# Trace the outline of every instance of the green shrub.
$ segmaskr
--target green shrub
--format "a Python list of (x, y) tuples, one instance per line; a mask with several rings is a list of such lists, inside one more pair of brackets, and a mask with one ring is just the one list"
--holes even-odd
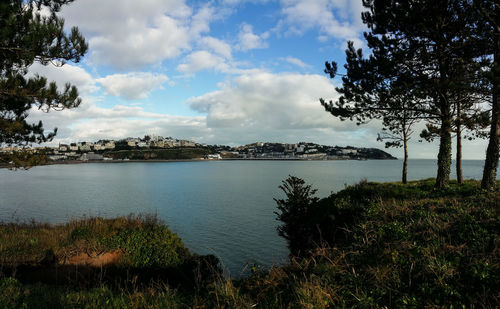
[(0, 308), (6, 309), (15, 308), (20, 308), (24, 307), (24, 290), (22, 284), (14, 278), (9, 277), (7, 278), (0, 279)]
[(118, 235), (120, 246), (125, 252), (126, 264), (136, 267), (168, 267), (180, 265), (189, 255), (188, 250), (184, 247), (181, 239), (174, 233), (169, 230), (166, 226), (156, 225), (151, 225), (130, 229), (122, 230)]

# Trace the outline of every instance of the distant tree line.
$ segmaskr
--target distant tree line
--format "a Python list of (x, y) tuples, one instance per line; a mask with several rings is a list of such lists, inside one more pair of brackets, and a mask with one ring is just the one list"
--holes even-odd
[(461, 162), (462, 154), (462, 139), (485, 137), (489, 139), (481, 187), (490, 190), (495, 188), (499, 156), (500, 116), (499, 106), (500, 83), (500, 0), (392, 0), (386, 1), (362, 0), (366, 11), (362, 13), (362, 21), (369, 29), (364, 35), (369, 52), (366, 57), (361, 49), (356, 49), (353, 42), (347, 42), (345, 74), (339, 74), (336, 62), (325, 62), (325, 73), (332, 78), (342, 75), (342, 86), (337, 88), (340, 97), (334, 101), (319, 100), (326, 110), (342, 120), (350, 119), (360, 125), (374, 119), (380, 119), (384, 127), (378, 139), (386, 142), (386, 147), (404, 147), (402, 182), (407, 183), (408, 142), (412, 135), (414, 125), (419, 122), (425, 122), (427, 128), (420, 133), (420, 137), (428, 141), (439, 138), (439, 145), (436, 187), (441, 188), (447, 185), (450, 179), (452, 151), (452, 134), (456, 134), (456, 170), (458, 183), (463, 181)]

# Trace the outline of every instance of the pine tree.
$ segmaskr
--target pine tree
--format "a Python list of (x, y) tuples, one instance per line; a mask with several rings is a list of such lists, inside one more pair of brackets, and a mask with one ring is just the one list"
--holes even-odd
[[(76, 27), (72, 28), (69, 34), (64, 32), (64, 20), (56, 15), (62, 7), (73, 0), (9, 0), (0, 2), (0, 146), (12, 145), (23, 146), (49, 141), (55, 136), (57, 129), (47, 134), (42, 123), (28, 123), (26, 119), (31, 108), (37, 108), (44, 111), (57, 110), (77, 107), (81, 101), (76, 87), (67, 83), (63, 89), (58, 89), (55, 82), (48, 83), (46, 78), (38, 75), (31, 77), (27, 76), (29, 67), (35, 62), (45, 65), (51, 64), (61, 66), (69, 61), (78, 62), (88, 49), (87, 43)], [(40, 13), (43, 8), (44, 14)]]
[[(453, 108), (453, 91), (460, 78), (457, 73), (459, 66), (464, 67), (472, 66), (480, 53), (476, 38), (472, 36), (473, 23), (468, 17), (472, 4), (465, 0), (400, 0), (384, 1), (364, 0), (363, 4), (369, 11), (362, 14), (363, 21), (371, 31), (364, 35), (372, 55), (363, 60), (361, 50), (354, 54), (352, 49), (347, 50), (346, 78), (343, 78), (343, 87), (339, 89), (341, 96), (337, 102), (326, 105), (322, 102), (329, 112), (340, 117), (354, 113), (362, 121), (372, 118), (382, 118), (384, 113), (402, 111), (402, 107), (390, 106), (390, 95), (410, 93), (415, 100), (409, 102), (405, 109), (417, 113), (427, 121), (438, 122), (440, 144), (438, 156), (438, 168), (436, 180), (436, 186), (440, 188), (446, 186), (450, 178), (452, 130), (455, 112)], [(477, 90), (471, 88), (472, 94)]]
[[(377, 139), (381, 141), (386, 141), (386, 147), (403, 147), (404, 153), (402, 176), (402, 182), (407, 183), (408, 149), (407, 145), (412, 133), (411, 127), (423, 117), (421, 104), (412, 92), (408, 90), (405, 84), (387, 83), (384, 75), (391, 75), (388, 71), (392, 69), (387, 57), (379, 57), (375, 53), (365, 60), (361, 49), (356, 50), (352, 42), (348, 42), (348, 48), (346, 52), (346, 74), (342, 77), (343, 87), (335, 89), (341, 94), (338, 102), (320, 100), (326, 111), (343, 120), (355, 120), (358, 125), (368, 122), (373, 119), (382, 119), (383, 128)], [(327, 63), (325, 71), (331, 78), (335, 78), (337, 70), (337, 63)]]
[(500, 0), (477, 0), (474, 13), (478, 20), (477, 27), (473, 29), (478, 30), (478, 35), (482, 40), (484, 44), (481, 45), (484, 51), (484, 56), (492, 60), (490, 70), (486, 73), (491, 82), (491, 107), (491, 122), (489, 140), (481, 185), (483, 189), (492, 190), (496, 189), (496, 179), (499, 157), (500, 145), (499, 147), (500, 139)]

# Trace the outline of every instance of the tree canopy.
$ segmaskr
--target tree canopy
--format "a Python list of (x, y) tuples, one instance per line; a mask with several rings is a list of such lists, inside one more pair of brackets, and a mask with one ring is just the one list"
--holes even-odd
[[(476, 14), (471, 14), (475, 4), (468, 0), (394, 0), (388, 1), (362, 0), (367, 11), (362, 14), (363, 21), (368, 27), (370, 31), (364, 34), (370, 53), (368, 57), (364, 57), (362, 51), (354, 48), (353, 43), (349, 43), (346, 53), (346, 74), (342, 79), (343, 85), (337, 90), (342, 96), (335, 102), (320, 100), (326, 110), (335, 116), (345, 119), (355, 120), (360, 124), (374, 118), (383, 119), (389, 114), (394, 120), (409, 115), (413, 118), (417, 117), (437, 126), (436, 132), (439, 137), (438, 169), (435, 186), (440, 187), (447, 185), (450, 177), (451, 153), (451, 136), (458, 106), (463, 120), (474, 119), (464, 111), (475, 110), (475, 103), (479, 104), (485, 97), (485, 91), (488, 87), (481, 74), (489, 65), (488, 59), (483, 57), (482, 36), (478, 34), (477, 27), (478, 19)], [(397, 133), (399, 126), (387, 126)], [(466, 97), (468, 104), (463, 104), (461, 100)]]
[(28, 74), (29, 68), (34, 63), (61, 66), (69, 61), (79, 62), (89, 47), (77, 27), (73, 27), (68, 34), (64, 29), (64, 20), (56, 15), (62, 7), (74, 0), (9, 0), (0, 2), (0, 146), (11, 145), (22, 146), (49, 141), (56, 135), (57, 127), (47, 134), (44, 128), (42, 122), (30, 123), (26, 120), (31, 109), (36, 108), (47, 112), (51, 110), (58, 110), (77, 107), (81, 102), (77, 88), (67, 83), (62, 90), (58, 88), (55, 82), (48, 82), (46, 77)]

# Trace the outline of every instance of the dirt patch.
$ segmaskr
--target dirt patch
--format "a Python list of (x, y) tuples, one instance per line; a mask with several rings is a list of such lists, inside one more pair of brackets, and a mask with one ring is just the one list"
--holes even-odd
[(123, 256), (123, 250), (114, 250), (96, 255), (85, 253), (81, 253), (68, 258), (61, 262), (62, 265), (77, 265), (86, 266), (99, 267), (113, 265), (117, 264)]

